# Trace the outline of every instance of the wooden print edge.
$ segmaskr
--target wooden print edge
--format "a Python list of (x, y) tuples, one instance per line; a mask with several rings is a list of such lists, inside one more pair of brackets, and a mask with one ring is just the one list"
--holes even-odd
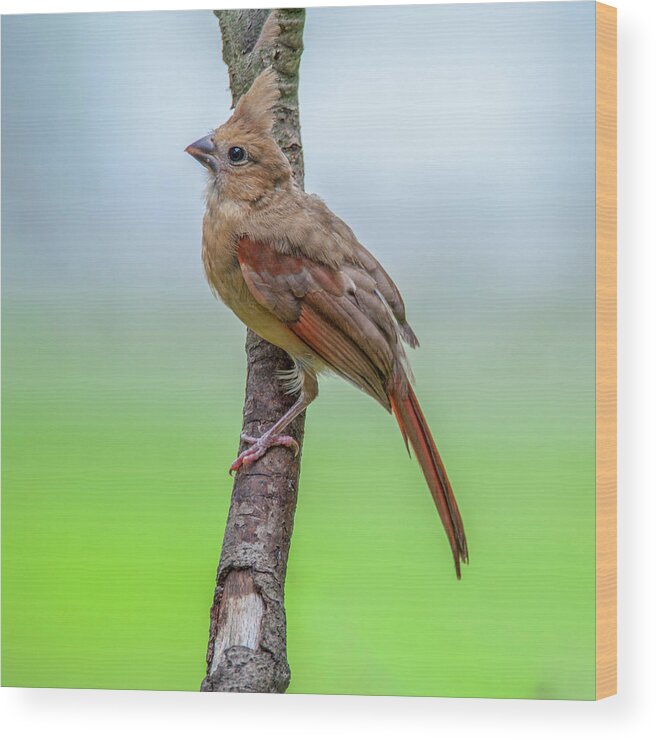
[(617, 147), (616, 143), (617, 117), (617, 39), (616, 8), (596, 2), (596, 626), (596, 675), (595, 698), (601, 699), (617, 693), (617, 603), (616, 462), (616, 249)]

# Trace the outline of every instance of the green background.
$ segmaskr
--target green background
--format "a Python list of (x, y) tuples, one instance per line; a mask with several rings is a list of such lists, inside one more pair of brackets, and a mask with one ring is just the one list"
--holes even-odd
[[(457, 583), (447, 543), (417, 465), (409, 461), (392, 418), (348, 385), (328, 377), (308, 415), (301, 484), (286, 590), (291, 692), (593, 699), (594, 695), (594, 6), (593, 2), (312, 10), (308, 14), (300, 93), (308, 188), (323, 195), (397, 280), (422, 347), (412, 355), (419, 395), (452, 479), (471, 546), (471, 562)], [(204, 671), (209, 609), (231, 484), (226, 470), (237, 449), (244, 381), (243, 328), (208, 292), (199, 262), (202, 173), (182, 149), (228, 115), (229, 99), (216, 22), (209, 12), (18, 16), (3, 19), (3, 681), (4, 685), (198, 690)]]

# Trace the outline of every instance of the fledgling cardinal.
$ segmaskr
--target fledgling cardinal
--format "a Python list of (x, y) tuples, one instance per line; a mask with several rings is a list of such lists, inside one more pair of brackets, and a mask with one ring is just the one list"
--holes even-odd
[(273, 137), (274, 108), (279, 96), (275, 73), (265, 69), (238, 102), (230, 119), (210, 134), (185, 149), (208, 169), (207, 209), (203, 220), (202, 257), (210, 286), (233, 312), (259, 336), (285, 350), (293, 360), (295, 370), (288, 390), (301, 393), (291, 409), (260, 438), (243, 437), (251, 445), (232, 463), (231, 472), (262, 457), (270, 446), (285, 445), (299, 451), (295, 441), (283, 433), (287, 425), (315, 399), (318, 393), (317, 375), (329, 370), (351, 382), (395, 415), (405, 441), (414, 449), (451, 545), (458, 579), (461, 562), (468, 562), (468, 550), (461, 517), (440, 456), (411, 385), (403, 343), (416, 348), (419, 342), (406, 320), (404, 303), (396, 286), (375, 258), (358, 242), (351, 229), (316, 196), (305, 193), (295, 184), (290, 164)]

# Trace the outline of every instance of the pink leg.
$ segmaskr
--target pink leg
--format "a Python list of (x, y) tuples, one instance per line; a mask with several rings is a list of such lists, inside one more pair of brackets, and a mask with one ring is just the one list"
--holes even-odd
[(285, 428), (301, 413), (305, 410), (318, 394), (318, 385), (315, 376), (305, 374), (302, 390), (298, 399), (290, 409), (266, 432), (258, 438), (242, 434), (241, 439), (251, 445), (242, 452), (230, 466), (229, 471), (231, 475), (245, 465), (249, 465), (262, 457), (271, 446), (286, 446), (293, 450), (295, 457), (299, 452), (298, 443), (290, 436), (281, 434)]
[(293, 450), (295, 458), (299, 452), (299, 445), (291, 436), (285, 435), (272, 435), (266, 433), (258, 438), (243, 434), (241, 436), (242, 440), (249, 443), (251, 446), (244, 450), (231, 465), (229, 471), (231, 474), (239, 470), (242, 465), (248, 465), (262, 457), (271, 446), (286, 446)]

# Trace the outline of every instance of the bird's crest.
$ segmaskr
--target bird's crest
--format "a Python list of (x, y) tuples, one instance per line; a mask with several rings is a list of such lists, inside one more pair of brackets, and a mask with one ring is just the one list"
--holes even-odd
[(276, 75), (271, 68), (267, 68), (256, 78), (247, 92), (243, 94), (237, 103), (231, 121), (235, 122), (243, 122), (249, 126), (270, 133), (275, 120), (273, 108), (278, 101), (280, 96)]

